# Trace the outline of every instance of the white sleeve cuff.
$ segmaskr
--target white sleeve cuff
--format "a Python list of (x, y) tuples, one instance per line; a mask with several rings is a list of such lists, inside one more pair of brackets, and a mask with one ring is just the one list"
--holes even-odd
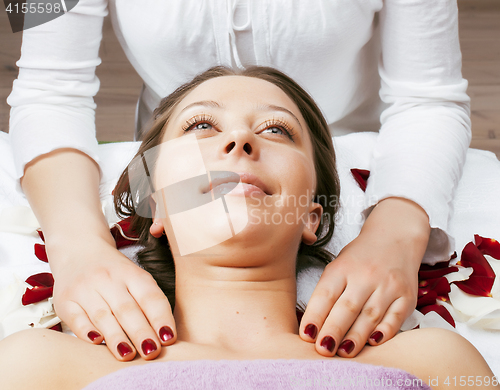
[[(17, 181), (23, 176), (26, 164), (39, 156), (61, 148), (70, 148), (78, 150), (86, 154), (99, 164), (97, 149), (98, 144), (95, 135), (95, 125), (93, 121), (94, 116), (93, 109), (85, 116), (73, 114), (66, 108), (62, 110), (52, 107), (38, 107), (27, 111), (14, 116), (18, 121), (14, 127), (11, 123), (11, 128), (22, 128), (22, 131), (11, 131), (11, 140), (14, 153), (14, 159)], [(14, 108), (11, 110), (25, 110), (25, 108)]]

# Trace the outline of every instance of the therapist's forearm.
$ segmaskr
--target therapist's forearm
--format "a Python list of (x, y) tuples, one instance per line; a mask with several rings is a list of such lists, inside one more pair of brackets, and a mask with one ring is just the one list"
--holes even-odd
[(22, 187), (44, 233), (48, 254), (57, 254), (57, 262), (69, 260), (71, 252), (67, 254), (67, 248), (78, 243), (86, 246), (96, 241), (103, 241), (115, 246), (107, 223), (101, 209), (99, 194), (99, 170), (97, 164), (88, 156), (74, 149), (59, 149), (36, 159), (28, 164), (21, 182)]
[(382, 234), (392, 238), (395, 244), (399, 245), (402, 251), (409, 251), (415, 253), (414, 262), (418, 269), (427, 246), (431, 230), (429, 223), (429, 218), (423, 208), (414, 202), (404, 198), (392, 197), (381, 200), (370, 214), (364, 224), (360, 234), (365, 235), (371, 235), (372, 233), (377, 237)]

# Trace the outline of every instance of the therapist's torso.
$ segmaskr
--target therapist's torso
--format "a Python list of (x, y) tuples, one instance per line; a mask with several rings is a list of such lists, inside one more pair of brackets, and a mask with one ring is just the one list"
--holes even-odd
[(303, 1), (271, 0), (176, 0), (166, 1), (146, 0), (139, 2), (124, 0), (109, 0), (109, 8), (114, 30), (128, 58), (145, 83), (144, 103), (152, 110), (158, 105), (159, 100), (199, 73), (215, 65), (242, 67), (254, 65), (275, 67), (291, 76), (311, 94), (323, 111), (334, 134), (338, 135), (356, 131), (377, 131), (380, 126), (379, 117), (384, 106), (379, 97), (380, 79), (377, 68), (380, 55), (377, 12), (382, 8), (382, 0), (331, 0)]

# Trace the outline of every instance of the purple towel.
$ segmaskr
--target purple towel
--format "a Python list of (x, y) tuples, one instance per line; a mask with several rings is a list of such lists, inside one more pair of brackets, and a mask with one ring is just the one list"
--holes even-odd
[(181, 390), (196, 389), (261, 389), (265, 390), (292, 389), (326, 389), (330, 388), (361, 389), (431, 389), (425, 382), (402, 370), (353, 362), (344, 360), (300, 360), (292, 359), (264, 360), (205, 360), (158, 362), (125, 368), (103, 377), (87, 386), (84, 390), (138, 390), (177, 389)]

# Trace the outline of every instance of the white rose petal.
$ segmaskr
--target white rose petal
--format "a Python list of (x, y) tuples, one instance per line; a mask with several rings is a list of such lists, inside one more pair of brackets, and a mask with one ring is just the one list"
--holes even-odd
[(497, 276), (500, 275), (500, 260), (495, 259), (491, 256), (485, 255), (485, 257), (488, 262), (492, 268), (496, 276), (492, 287), (491, 292), (492, 297), (498, 300), (500, 300), (500, 277)]
[(39, 223), (32, 210), (26, 206), (11, 206), (0, 211), (0, 231), (21, 234), (36, 234), (36, 230), (40, 227)]
[(420, 312), (416, 310), (414, 310), (412, 314), (408, 317), (402, 325), (400, 329), (401, 331), (405, 331), (413, 329), (418, 325), (420, 324), (424, 317), (424, 315)]
[(455, 332), (458, 333), (457, 330), (435, 311), (431, 311), (424, 315), (424, 317), (420, 323), (420, 328), (438, 328), (447, 329)]
[(486, 329), (500, 329), (500, 300), (492, 297), (483, 297), (475, 296), (465, 293), (456, 286), (452, 284), (451, 287), (451, 292), (449, 293), (450, 301), (456, 311), (463, 315), (460, 322), (465, 322), (469, 325)]
[(471, 267), (467, 267), (467, 268), (456, 265), (458, 269), (458, 271), (445, 275), (445, 277), (448, 281), (450, 283), (458, 281), (462, 281), (468, 279), (472, 273), (473, 272), (473, 268)]

